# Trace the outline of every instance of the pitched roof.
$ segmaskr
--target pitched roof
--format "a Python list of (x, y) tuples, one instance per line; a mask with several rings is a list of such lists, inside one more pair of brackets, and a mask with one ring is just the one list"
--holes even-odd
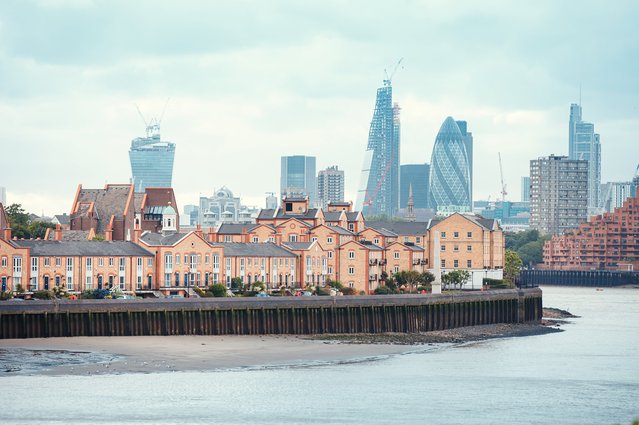
[(31, 256), (113, 256), (111, 257), (124, 256), (152, 257), (153, 254), (135, 243), (123, 241), (56, 241), (34, 240), (12, 240), (11, 242), (16, 246), (22, 248), (30, 248)]
[(152, 246), (172, 246), (174, 245), (190, 234), (191, 233), (173, 233), (165, 234), (149, 232), (145, 232), (140, 236), (140, 240), (146, 244)]
[(274, 209), (261, 209), (258, 215), (257, 219), (287, 219), (291, 218), (304, 219), (316, 219), (320, 209), (314, 208), (309, 208), (306, 212), (302, 213), (297, 213), (287, 212), (280, 208)]
[(332, 229), (337, 233), (341, 235), (345, 235), (352, 236), (354, 235), (354, 233), (340, 226), (328, 226)]
[(349, 222), (358, 220), (358, 217), (360, 214), (359, 210), (354, 212), (346, 212), (347, 219)]
[(54, 215), (55, 219), (57, 220), (59, 224), (65, 225), (70, 223), (70, 216), (65, 213), (64, 214), (56, 215)]
[(312, 246), (314, 242), (282, 242), (282, 245), (290, 249), (295, 250), (307, 250)]
[(429, 222), (428, 227), (429, 229), (440, 223), (453, 216), (458, 215), (465, 218), (470, 221), (487, 230), (495, 230), (499, 229), (499, 224), (497, 219), (488, 219), (478, 215), (470, 214), (464, 214), (456, 213), (444, 218), (434, 218)]
[(324, 215), (325, 221), (339, 221), (341, 218), (343, 211), (333, 212), (327, 211), (329, 212), (324, 212)]
[(383, 248), (369, 241), (359, 241), (359, 243), (368, 249), (378, 251), (383, 250)]
[[(112, 216), (122, 217), (126, 208), (129, 197), (133, 190), (133, 186), (129, 183), (124, 185), (108, 185), (103, 189), (80, 189), (77, 199), (76, 205), (81, 204), (86, 205), (92, 202), (98, 219), (96, 233), (103, 233)], [(83, 215), (87, 213), (87, 208), (81, 208), (78, 212), (71, 215)]]
[(401, 235), (401, 236), (424, 235), (426, 234), (429, 227), (429, 222), (412, 222), (390, 221), (366, 221), (365, 223), (366, 227), (372, 228), (378, 231), (382, 229), (393, 232), (396, 236)]
[[(89, 236), (90, 231), (74, 230), (64, 230), (60, 232), (62, 236), (62, 241), (87, 241)], [(51, 241), (55, 240), (55, 230), (51, 229), (48, 233), (48, 238), (47, 240)]]
[(251, 230), (257, 226), (254, 224), (247, 224), (227, 223), (223, 223), (218, 230), (216, 234), (225, 235), (240, 235)]
[(212, 246), (223, 246), (225, 256), (254, 257), (296, 257), (295, 254), (287, 250), (272, 243), (217, 243)]
[(396, 237), (399, 236), (395, 233), (389, 230), (384, 228), (380, 228), (366, 227), (367, 228), (363, 230), (370, 229), (376, 232), (385, 237)]

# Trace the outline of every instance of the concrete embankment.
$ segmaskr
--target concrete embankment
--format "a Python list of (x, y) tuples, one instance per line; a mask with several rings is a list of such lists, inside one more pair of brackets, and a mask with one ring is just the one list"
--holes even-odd
[(0, 339), (81, 336), (199, 335), (314, 334), (413, 332), (423, 332), (486, 324), (538, 322), (542, 315), (542, 294), (539, 288), (519, 289), (482, 292), (465, 292), (437, 295), (402, 295), (380, 296), (233, 298), (215, 298), (144, 300), (74, 300), (7, 302), (0, 303)]

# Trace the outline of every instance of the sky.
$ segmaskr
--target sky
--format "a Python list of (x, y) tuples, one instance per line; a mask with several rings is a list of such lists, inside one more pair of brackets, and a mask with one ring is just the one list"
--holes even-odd
[(429, 163), (436, 134), (447, 116), (466, 121), (474, 137), (474, 199), (498, 198), (501, 187), (497, 152), (501, 153), (508, 200), (520, 200), (520, 177), (528, 174), (529, 160), (550, 154), (567, 155), (569, 105), (581, 101), (584, 120), (594, 123), (602, 144), (602, 181), (627, 181), (634, 175), (639, 155), (639, 1), (391, 1), (177, 1), (7, 0), (0, 2), (0, 185), (7, 188), (7, 203), (20, 203), (27, 211), (49, 215), (69, 212), (78, 183), (87, 188), (101, 188), (106, 183), (128, 183), (131, 174), (128, 151), (132, 139), (144, 135), (145, 126), (136, 109), (137, 104), (147, 119), (160, 114), (168, 101), (161, 128), (162, 139), (177, 143), (173, 182), (179, 206), (198, 203), (199, 194), (211, 196), (214, 189), (226, 185), (248, 205), (264, 206), (265, 192), (279, 192), (281, 155), (316, 155), (318, 170), (335, 164), (346, 171), (346, 200), (355, 200), (377, 88), (399, 59), (404, 58), (393, 78), (393, 100), (401, 106), (401, 163)]

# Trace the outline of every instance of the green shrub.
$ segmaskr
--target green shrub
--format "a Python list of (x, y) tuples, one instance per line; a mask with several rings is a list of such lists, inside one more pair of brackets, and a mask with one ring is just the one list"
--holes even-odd
[(316, 290), (316, 294), (320, 296), (326, 296), (330, 295), (330, 289), (326, 288), (322, 288), (318, 286)]
[(503, 279), (483, 278), (483, 284), (489, 286), (489, 288), (494, 289), (508, 289), (514, 287), (513, 285), (509, 283), (504, 281)]
[(356, 293), (354, 288), (348, 287), (344, 287), (340, 289), (340, 292), (344, 295), (355, 295)]
[(0, 300), (8, 300), (13, 298), (13, 295), (11, 291), (3, 291), (1, 292), (0, 293)]
[(374, 292), (377, 295), (385, 295), (394, 294), (395, 292), (394, 290), (386, 286), (381, 286), (377, 288), (376, 288)]
[(53, 298), (53, 294), (52, 291), (46, 290), (39, 290), (34, 293), (33, 296), (35, 299), (48, 300)]
[(340, 281), (328, 279), (326, 282), (327, 285), (336, 289), (340, 290), (343, 286)]
[(217, 283), (219, 284), (214, 284), (210, 286), (209, 287), (209, 291), (212, 295), (214, 297), (225, 297), (227, 289), (225, 285), (223, 284)]

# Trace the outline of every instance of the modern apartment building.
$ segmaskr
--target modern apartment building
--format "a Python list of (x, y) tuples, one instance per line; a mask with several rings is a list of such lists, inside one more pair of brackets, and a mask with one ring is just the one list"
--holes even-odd
[(529, 202), (530, 200), (530, 183), (531, 181), (529, 176), (522, 176), (521, 179), (521, 202)]
[(332, 202), (344, 202), (344, 193), (345, 183), (344, 172), (343, 170), (339, 170), (337, 166), (333, 166), (319, 172), (317, 178), (317, 206), (324, 209)]
[(560, 234), (567, 230), (575, 228), (588, 219), (588, 184), (589, 166), (587, 160), (574, 160), (564, 156), (551, 155), (547, 157), (542, 157), (530, 161), (530, 177), (531, 181), (530, 204), (530, 227), (543, 233), (554, 234)]
[(576, 229), (569, 231), (562, 235), (556, 235), (544, 244), (544, 268), (560, 270), (639, 270), (639, 190), (634, 196), (626, 199), (621, 207), (616, 209), (612, 212), (594, 216), (587, 222), (582, 224)]

